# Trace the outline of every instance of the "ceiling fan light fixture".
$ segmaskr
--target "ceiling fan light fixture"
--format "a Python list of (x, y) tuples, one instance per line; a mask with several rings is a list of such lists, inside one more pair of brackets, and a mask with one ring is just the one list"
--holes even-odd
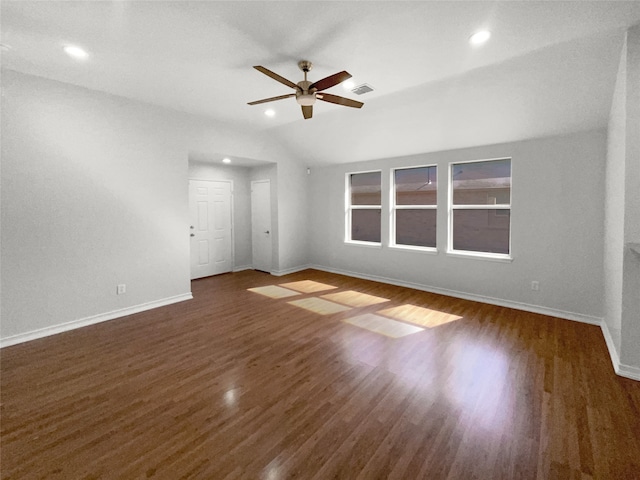
[(315, 104), (316, 98), (315, 94), (305, 93), (300, 93), (296, 96), (296, 100), (299, 105), (304, 106), (311, 106)]
[[(302, 114), (305, 120), (313, 117), (313, 106), (316, 100), (354, 108), (360, 108), (364, 105), (362, 102), (332, 94), (324, 93), (324, 91), (341, 83), (352, 77), (348, 72), (342, 71), (314, 82), (307, 80), (307, 74), (312, 67), (311, 62), (305, 61), (301, 61), (298, 65), (300, 69), (304, 72), (304, 80), (297, 83), (294, 83), (289, 80), (262, 66), (254, 66), (255, 69), (275, 80), (280, 83), (294, 89), (296, 93), (291, 93), (250, 102), (247, 105), (256, 105), (281, 100), (296, 96), (296, 102), (301, 106)], [(265, 114), (271, 113), (267, 110)]]

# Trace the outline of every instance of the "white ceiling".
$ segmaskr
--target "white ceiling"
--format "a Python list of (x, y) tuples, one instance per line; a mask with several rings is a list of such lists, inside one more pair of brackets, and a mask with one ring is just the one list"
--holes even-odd
[[(217, 119), (249, 131), (264, 130), (309, 165), (353, 161), (512, 141), (606, 126), (625, 29), (640, 22), (640, 1), (418, 2), (380, 1), (323, 2), (319, 1), (259, 2), (181, 1), (170, 2), (26, 1), (1, 1), (2, 43), (11, 49), (1, 52), (4, 67)], [(337, 86), (327, 91), (366, 102), (362, 110), (316, 102), (313, 119), (304, 120), (294, 98), (251, 107), (246, 102), (293, 92), (251, 67), (259, 64), (297, 83), (303, 77), (296, 63), (303, 58), (313, 62), (312, 81), (345, 69), (351, 73), (357, 84), (367, 82), (376, 90), (360, 97)], [(67, 43), (79, 44), (92, 54), (82, 63), (68, 58), (60, 48)], [(475, 49), (468, 44), (468, 36), (484, 27), (494, 33), (488, 44)], [(262, 114), (269, 106), (278, 112), (273, 119)]]

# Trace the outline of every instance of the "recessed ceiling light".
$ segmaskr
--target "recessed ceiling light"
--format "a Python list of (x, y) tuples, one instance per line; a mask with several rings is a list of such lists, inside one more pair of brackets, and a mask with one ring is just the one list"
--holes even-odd
[(270, 117), (274, 117), (275, 115), (275, 111), (271, 109), (269, 109), (264, 112), (266, 116)]
[(223, 158), (222, 162), (226, 164), (227, 164), (231, 163), (231, 159), (227, 158)]
[(347, 90), (352, 90), (355, 86), (355, 82), (351, 80), (348, 80), (342, 83), (344, 89)]
[(80, 47), (73, 45), (66, 45), (64, 48), (65, 53), (66, 53), (73, 58), (78, 59), (84, 59), (88, 57), (89, 56), (88, 52), (83, 49)]
[(473, 34), (469, 39), (469, 43), (472, 45), (481, 45), (488, 41), (491, 36), (491, 32), (484, 30), (483, 31), (479, 31)]

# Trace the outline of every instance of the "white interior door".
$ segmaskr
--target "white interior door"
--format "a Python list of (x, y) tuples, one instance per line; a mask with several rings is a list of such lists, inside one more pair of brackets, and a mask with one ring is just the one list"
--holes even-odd
[(272, 267), (272, 245), (271, 222), (271, 205), (270, 184), (270, 180), (262, 180), (258, 181), (252, 181), (251, 186), (252, 235), (252, 243), (253, 269), (270, 272)]
[(193, 180), (189, 181), (189, 196), (191, 223), (190, 231), (191, 251), (191, 278), (194, 279), (232, 271), (233, 267), (232, 216), (232, 195), (231, 182)]

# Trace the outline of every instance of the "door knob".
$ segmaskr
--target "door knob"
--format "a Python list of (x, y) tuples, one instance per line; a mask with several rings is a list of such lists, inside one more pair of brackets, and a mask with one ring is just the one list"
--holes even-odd
[(270, 233), (268, 230), (263, 233), (268, 234)]
[(190, 237), (194, 237), (195, 235), (196, 234), (192, 233), (191, 232)]

